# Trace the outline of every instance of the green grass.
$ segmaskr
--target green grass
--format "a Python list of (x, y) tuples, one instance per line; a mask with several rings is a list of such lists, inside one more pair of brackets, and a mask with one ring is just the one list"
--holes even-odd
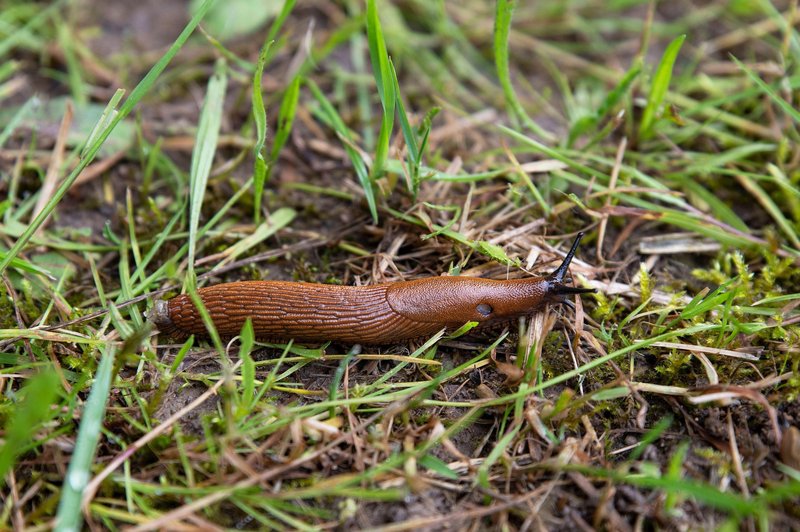
[[(127, 33), (103, 35), (103, 5), (81, 20), (76, 2), (20, 1), (0, 11), (0, 413), (1, 528), (77, 530), (82, 527), (145, 530), (178, 526), (283, 529), (469, 526), (484, 528), (648, 527), (706, 529), (790, 529), (799, 527), (800, 473), (790, 467), (795, 450), (780, 447), (775, 427), (789, 435), (798, 422), (800, 206), (798, 37), (787, 4), (712, 2), (679, 12), (651, 2), (392, 3), (381, 0), (284, 4), (267, 18), (246, 2), (235, 5), (236, 26), (208, 2), (194, 2), (191, 13), (140, 12), (187, 26), (177, 35), (139, 35), (154, 46), (140, 51)], [(577, 285), (598, 288), (573, 311), (563, 306), (475, 337), (468, 326), (399, 346), (263, 344), (248, 324), (234, 340), (212, 335), (179, 343), (152, 334), (143, 312), (156, 300), (205, 285), (244, 278), (363, 284), (448, 274), (517, 277), (553, 270), (575, 231), (588, 232), (571, 272)], [(76, 125), (68, 136), (57, 187), (47, 198), (41, 185), (51, 169), (65, 94), (74, 104)], [(253, 21), (260, 29), (233, 39), (223, 31)], [(684, 248), (654, 254), (666, 232)], [(98, 34), (120, 45), (112, 55), (93, 39)]]
[(189, 174), (190, 191), (189, 196), (189, 262), (188, 269), (189, 275), (194, 276), (195, 261), (198, 235), (199, 221), (205, 195), (206, 188), (215, 154), (221, 125), (223, 104), (225, 97), (227, 81), (226, 65), (223, 60), (218, 60), (215, 66), (215, 73), (209, 80), (206, 95), (199, 120), (196, 141), (192, 155), (192, 162)]

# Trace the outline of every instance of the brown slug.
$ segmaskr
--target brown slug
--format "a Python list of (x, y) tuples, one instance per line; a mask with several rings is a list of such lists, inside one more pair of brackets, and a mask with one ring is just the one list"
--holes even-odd
[[(219, 334), (223, 337), (232, 337), (239, 334), (247, 318), (251, 318), (255, 333), (258, 338), (276, 341), (293, 339), (299, 342), (324, 342), (331, 341), (354, 344), (385, 345), (433, 335), (444, 328), (455, 329), (471, 321), (483, 323), (507, 320), (532, 313), (548, 302), (564, 303), (566, 295), (586, 293), (594, 290), (564, 285), (566, 272), (584, 233), (579, 233), (560, 267), (548, 276), (513, 280), (496, 280), (462, 277), (437, 277), (359, 287), (298, 282), (268, 281), (248, 281), (224, 283), (199, 289), (198, 293), (209, 313)], [(181, 295), (165, 301), (157, 301), (148, 316), (161, 332), (170, 336), (207, 335), (205, 325), (188, 295)]]

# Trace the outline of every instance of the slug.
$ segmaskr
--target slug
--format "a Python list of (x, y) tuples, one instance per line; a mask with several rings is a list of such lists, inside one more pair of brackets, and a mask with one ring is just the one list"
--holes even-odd
[[(298, 282), (268, 281), (246, 281), (225, 283), (201, 288), (198, 293), (209, 313), (219, 334), (224, 338), (238, 335), (247, 318), (251, 318), (255, 334), (258, 338), (271, 341), (290, 340), (320, 343), (330, 341), (353, 344), (382, 345), (397, 343), (432, 335), (444, 328), (455, 329), (472, 320), (481, 324), (506, 320), (533, 313), (549, 302), (564, 303), (567, 295), (587, 293), (595, 290), (564, 285), (565, 277), (583, 234), (579, 233), (561, 265), (549, 276), (511, 280), (495, 280), (461, 277), (436, 277), (359, 287)], [(171, 299), (156, 301), (148, 317), (162, 333), (175, 337), (207, 334), (204, 323), (188, 295), (180, 295)]]

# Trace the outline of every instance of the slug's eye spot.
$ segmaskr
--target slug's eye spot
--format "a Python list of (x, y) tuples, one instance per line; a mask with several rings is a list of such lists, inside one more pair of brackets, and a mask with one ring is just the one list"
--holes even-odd
[(477, 305), (476, 310), (483, 316), (488, 316), (492, 313), (493, 309), (491, 305), (484, 303), (482, 303)]

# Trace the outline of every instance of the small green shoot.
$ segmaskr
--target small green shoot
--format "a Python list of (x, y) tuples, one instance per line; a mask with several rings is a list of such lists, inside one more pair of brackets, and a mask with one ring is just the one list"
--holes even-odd
[(656, 70), (655, 74), (652, 81), (645, 108), (642, 115), (640, 126), (640, 137), (644, 139), (650, 138), (653, 133), (653, 128), (661, 110), (667, 93), (678, 54), (687, 35), (681, 35), (673, 40), (667, 47)]
[(397, 96), (391, 62), (388, 55), (377, 11), (376, 0), (367, 0), (367, 17), (366, 22), (370, 56), (377, 88), (383, 110), (379, 135), (377, 141), (370, 177), (373, 182), (383, 175), (385, 162), (387, 158), (393, 130)]

